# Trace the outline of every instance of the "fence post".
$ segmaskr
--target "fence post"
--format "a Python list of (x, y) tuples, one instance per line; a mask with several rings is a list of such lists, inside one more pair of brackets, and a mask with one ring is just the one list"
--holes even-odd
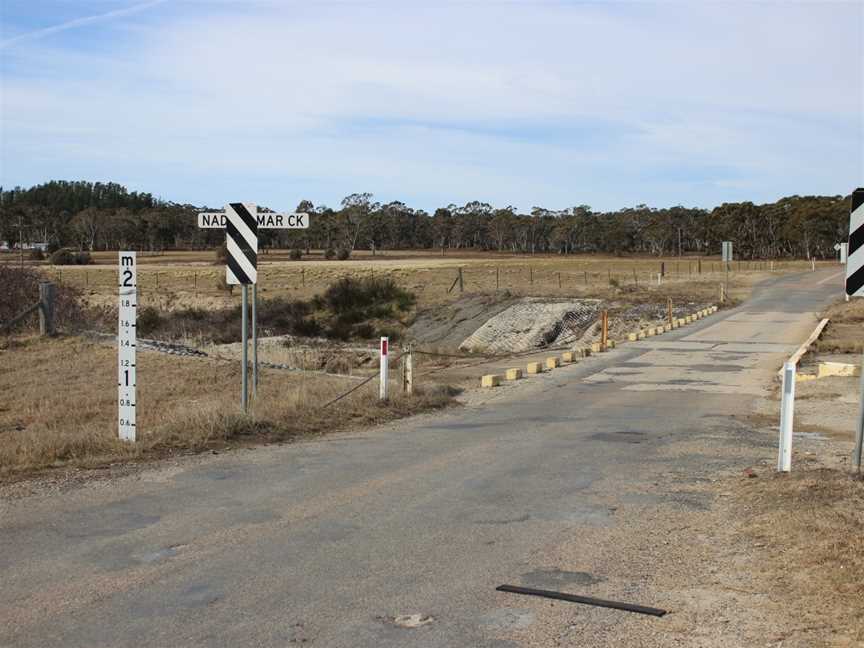
[(389, 358), (389, 341), (388, 337), (381, 336), (379, 354), (380, 359), (379, 368), (380, 373), (379, 378), (379, 400), (386, 401), (388, 398), (388, 388), (389, 368), (388, 364)]
[(561, 283), (561, 274), (559, 271), (557, 274), (558, 286), (558, 287), (560, 290), (562, 286)]
[(56, 286), (52, 283), (48, 282), (44, 282), (39, 284), (40, 300), (39, 312), (40, 330), (40, 336), (53, 336), (55, 333), (54, 318), (54, 304), (56, 293)]
[(795, 363), (787, 361), (784, 365), (782, 388), (780, 423), (780, 433), (777, 471), (782, 472), (791, 472), (791, 451), (794, 408), (796, 368)]
[(601, 329), (601, 350), (606, 351), (608, 343), (608, 310), (603, 310), (601, 322), (602, 322)]
[(406, 394), (411, 395), (413, 394), (413, 345), (409, 345), (403, 359), (403, 390)]
[(499, 269), (500, 268), (496, 267), (496, 291), (499, 290), (500, 284)]
[(464, 292), (464, 288), (463, 271), (461, 267), (459, 267), (458, 272), (459, 287), (460, 293)]

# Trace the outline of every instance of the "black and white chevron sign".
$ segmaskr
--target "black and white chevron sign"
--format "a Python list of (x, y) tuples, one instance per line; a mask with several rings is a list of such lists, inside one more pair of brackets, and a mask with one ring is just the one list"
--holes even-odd
[(226, 280), (228, 284), (238, 284), (242, 285), (255, 284), (257, 280), (257, 248), (258, 244), (257, 229), (257, 208), (255, 204), (231, 203), (226, 206), (226, 240), (228, 256), (226, 270)]
[(851, 296), (864, 296), (864, 188), (857, 188), (852, 195), (850, 214), (848, 249), (846, 268), (846, 293)]

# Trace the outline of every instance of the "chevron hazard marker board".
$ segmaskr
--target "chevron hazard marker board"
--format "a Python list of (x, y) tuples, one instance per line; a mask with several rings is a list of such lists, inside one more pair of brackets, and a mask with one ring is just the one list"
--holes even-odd
[(225, 207), (226, 221), (226, 237), (227, 253), (226, 280), (228, 284), (235, 284), (248, 285), (255, 284), (257, 280), (257, 248), (258, 244), (257, 229), (257, 208), (254, 204), (230, 203)]
[(851, 296), (864, 296), (864, 188), (857, 188), (852, 194), (849, 229), (848, 253), (846, 267), (846, 293)]

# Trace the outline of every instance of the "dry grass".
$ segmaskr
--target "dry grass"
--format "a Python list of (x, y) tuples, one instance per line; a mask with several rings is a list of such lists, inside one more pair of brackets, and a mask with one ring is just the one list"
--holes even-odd
[[(297, 261), (287, 261), (287, 250), (259, 255), (259, 291), (262, 297), (311, 298), (344, 276), (387, 276), (417, 295), (421, 306), (451, 301), (460, 296), (458, 285), (449, 293), (461, 268), (465, 293), (491, 292), (507, 290), (516, 295), (551, 296), (575, 296), (609, 289), (610, 283), (625, 288), (655, 289), (657, 274), (664, 262), (666, 271), (665, 285), (692, 283), (709, 285), (716, 297), (719, 283), (725, 280), (722, 264), (715, 258), (701, 260), (701, 273), (697, 258), (616, 257), (605, 255), (516, 255), (465, 251), (449, 252), (445, 258), (434, 252), (395, 252), (373, 257), (361, 252), (349, 261), (326, 261), (319, 257)], [(179, 307), (219, 308), (239, 303), (239, 289), (232, 295), (216, 288), (225, 271), (221, 265), (214, 265), (213, 251), (199, 252), (174, 252), (159, 256), (139, 256), (139, 303), (169, 310)], [(42, 267), (49, 276), (82, 289), (88, 302), (96, 304), (113, 304), (116, 291), (116, 253), (95, 253), (98, 265), (86, 267)], [(733, 290), (772, 275), (768, 262), (735, 262), (730, 276)], [(806, 261), (775, 262), (775, 274), (810, 269)]]
[(864, 300), (858, 299), (853, 299), (848, 302), (839, 301), (830, 306), (821, 316), (831, 319), (829, 323), (819, 340), (813, 346), (814, 351), (825, 353), (861, 353), (864, 349), (864, 340), (862, 340), (861, 332), (864, 325)]
[(351, 396), (323, 411), (319, 405), (354, 386), (357, 382), (317, 375), (313, 376), (262, 370), (258, 399), (247, 416), (239, 412), (240, 373), (238, 364), (169, 356), (146, 351), (138, 354), (138, 441), (132, 445), (116, 439), (116, 352), (113, 348), (74, 338), (47, 340), (32, 338), (8, 345), (0, 353), (0, 479), (16, 478), (35, 471), (63, 466), (94, 467), (116, 462), (149, 459), (176, 453), (256, 443), (286, 441), (304, 435), (325, 433), (355, 425), (376, 423), (447, 404), (451, 400), (447, 390), (430, 390), (410, 398), (399, 395), (385, 405), (370, 396), (378, 386), (374, 380)]
[(776, 474), (760, 479), (742, 479), (736, 489), (743, 517), (741, 525), (745, 532), (770, 548), (766, 560), (759, 563), (760, 575), (777, 599), (796, 600), (796, 609), (805, 622), (851, 636), (857, 641), (864, 641), (864, 498), (864, 482), (836, 469), (813, 468), (799, 462), (795, 471), (787, 475)]

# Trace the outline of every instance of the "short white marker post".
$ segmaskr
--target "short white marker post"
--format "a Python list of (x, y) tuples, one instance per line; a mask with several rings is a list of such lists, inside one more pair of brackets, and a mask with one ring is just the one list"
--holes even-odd
[(791, 472), (791, 458), (795, 387), (796, 367), (795, 363), (785, 362), (784, 367), (782, 385), (781, 412), (780, 417), (780, 434), (777, 470), (781, 472)]
[(121, 440), (134, 442), (136, 438), (136, 372), (137, 278), (136, 251), (120, 251), (119, 258), (118, 361), (118, 433)]
[(388, 400), (388, 377), (389, 372), (388, 367), (389, 345), (389, 341), (388, 337), (380, 337), (380, 368), (379, 391), (379, 400)]
[(864, 354), (862, 354), (862, 367), (860, 383), (859, 398), (859, 414), (857, 423), (855, 447), (854, 446), (852, 464), (856, 473), (860, 473), (862, 460), (862, 452), (864, 452)]

